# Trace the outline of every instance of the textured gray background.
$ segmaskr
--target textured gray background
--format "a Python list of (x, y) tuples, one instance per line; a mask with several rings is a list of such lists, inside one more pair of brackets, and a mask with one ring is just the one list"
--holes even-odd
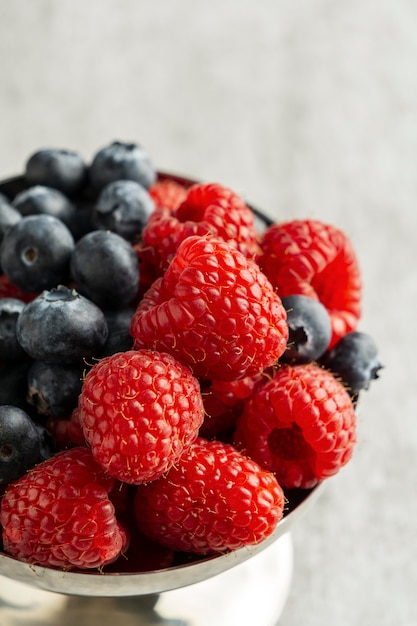
[(343, 228), (352, 239), (362, 266), (365, 289), (361, 329), (371, 333), (378, 342), (386, 370), (360, 403), (359, 443), (353, 460), (329, 485), (314, 509), (294, 531), (296, 563), (291, 594), (280, 623), (285, 626), (416, 626), (417, 608), (414, 595), (417, 578), (416, 532), (417, 528), (416, 467), (417, 439), (415, 378), (417, 279), (416, 227), (417, 181), (417, 4), (412, 0), (352, 0), (344, 3), (331, 0), (237, 0), (202, 3), (195, 0), (62, 0), (0, 0), (0, 177), (21, 172), (27, 155), (43, 145), (79, 149), (88, 160), (97, 149), (115, 138), (142, 142), (158, 167), (229, 185), (278, 219), (313, 216)]

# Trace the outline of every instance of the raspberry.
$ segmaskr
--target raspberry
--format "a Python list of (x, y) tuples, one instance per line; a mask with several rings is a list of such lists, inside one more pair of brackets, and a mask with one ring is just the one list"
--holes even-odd
[(175, 552), (157, 542), (153, 541), (141, 532), (136, 523), (134, 511), (134, 506), (136, 491), (136, 487), (125, 483), (116, 482), (114, 489), (109, 493), (109, 497), (115, 507), (117, 517), (120, 522), (127, 531), (129, 538), (129, 544), (127, 548), (119, 558), (104, 568), (104, 573), (114, 572), (119, 573), (134, 573), (158, 570), (172, 566), (174, 562)]
[(261, 243), (262, 253), (258, 260), (260, 266), (272, 284), (278, 291), (281, 297), (296, 295), (308, 296), (320, 301), (329, 312), (332, 329), (331, 348), (346, 333), (356, 328), (361, 312), (361, 277), (358, 262), (350, 241), (342, 231), (331, 225), (325, 224), (317, 220), (295, 220), (270, 226), (264, 234)]
[(24, 291), (15, 286), (5, 274), (0, 274), (0, 298), (15, 298), (27, 303), (31, 301), (36, 298), (38, 294)]
[(174, 565), (174, 559), (175, 555), (174, 551), (148, 538), (135, 525), (134, 531), (130, 537), (130, 542), (126, 551), (114, 562), (104, 568), (104, 573), (129, 573), (150, 572), (167, 568)]
[(260, 468), (254, 461), (245, 457), (229, 444), (199, 438), (181, 458), (177, 465), (170, 469), (166, 476), (146, 485), (139, 485), (136, 496), (136, 515), (140, 529), (152, 539), (172, 549), (201, 554), (211, 554), (257, 544), (272, 533), (283, 514), (284, 500), (283, 492), (273, 474)]
[(191, 374), (188, 368), (178, 362), (171, 355), (146, 350), (121, 352), (104, 358), (93, 367), (86, 376), (79, 399), (80, 421), (87, 441), (97, 462), (110, 474), (122, 481), (133, 484), (154, 480), (169, 469), (196, 438), (204, 416), (203, 405), (198, 381)]
[(53, 438), (57, 446), (61, 449), (78, 446), (86, 445), (84, 434), (80, 421), (79, 415), (80, 411), (77, 406), (72, 412), (69, 419), (53, 417), (52, 416), (48, 418), (45, 425), (47, 430)]
[(209, 439), (215, 437), (223, 439), (229, 430), (234, 427), (237, 419), (243, 409), (245, 399), (251, 395), (258, 381), (262, 379), (262, 374), (251, 377), (247, 377), (234, 381), (221, 381), (217, 380), (209, 381), (200, 381), (201, 388), (205, 413), (204, 421), (200, 429), (199, 434), (201, 437)]
[(21, 478), (10, 485), (2, 498), (0, 520), (3, 530), (3, 541), (5, 550), (17, 559), (31, 563), (67, 569), (80, 568), (97, 568), (116, 559), (126, 546), (128, 536), (116, 519), (113, 506), (109, 499), (108, 494), (112, 487), (114, 480), (106, 475), (94, 460), (88, 448), (82, 447), (62, 452), (32, 468)]
[(132, 318), (131, 332), (136, 348), (149, 348), (170, 353), (190, 367), (196, 377), (211, 379), (230, 380), (258, 374), (262, 369), (274, 363), (285, 350), (288, 334), (285, 311), (280, 299), (258, 266), (228, 243), (211, 237), (192, 236), (183, 241), (164, 276), (156, 281), (144, 296)]
[(246, 404), (238, 420), (234, 438), (234, 444), (265, 468), (275, 473), (280, 484), (285, 488), (310, 488), (319, 481), (336, 473), (351, 458), (356, 438), (356, 417), (352, 402), (344, 386), (327, 371), (314, 364), (283, 366), (277, 370), (273, 378), (257, 388)]
[(211, 235), (229, 242), (248, 257), (255, 257), (259, 252), (259, 245), (252, 211), (236, 193), (225, 187), (215, 183), (201, 183), (190, 186), (183, 202), (174, 208), (163, 206), (154, 211), (142, 233), (142, 259), (145, 264), (154, 267), (156, 272), (161, 276), (174, 256), (179, 244), (186, 238), (193, 235)]
[(156, 208), (166, 208), (174, 212), (185, 199), (187, 194), (186, 188), (181, 184), (172, 179), (166, 178), (164, 179), (158, 179), (153, 186), (149, 189), (149, 193), (154, 201)]

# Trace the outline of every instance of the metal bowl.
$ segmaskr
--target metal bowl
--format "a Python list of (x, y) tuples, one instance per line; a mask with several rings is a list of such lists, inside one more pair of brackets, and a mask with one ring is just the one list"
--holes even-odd
[[(77, 619), (79, 624), (113, 624), (116, 619), (123, 616), (124, 624), (176, 624), (181, 625), (211, 623), (221, 624), (220, 617), (225, 611), (224, 602), (215, 607), (215, 602), (201, 609), (214, 621), (206, 622), (200, 616), (196, 622), (193, 616), (182, 621), (168, 621), (154, 610), (155, 603), (161, 606), (167, 605), (165, 616), (171, 618), (175, 613), (168, 601), (174, 600), (175, 608), (188, 606), (183, 595), (187, 588), (192, 587), (185, 597), (208, 598), (207, 582), (214, 579), (222, 581), (220, 576), (231, 570), (236, 570), (237, 592), (244, 594), (244, 581), (248, 581), (248, 568), (251, 563), (260, 565), (267, 558), (275, 563), (280, 580), (275, 581), (276, 594), (273, 598), (274, 616), (270, 624), (275, 623), (280, 594), (283, 602), (287, 592), (292, 569), (290, 532), (293, 526), (308, 510), (322, 492), (323, 482), (310, 490), (296, 489), (287, 491), (288, 506), (283, 517), (272, 535), (260, 544), (220, 555), (196, 559), (192, 562), (154, 571), (131, 573), (101, 573), (97, 571), (78, 572), (61, 570), (24, 563), (0, 551), (0, 577), (4, 577), (0, 589), (0, 617), (4, 616), (8, 625), (35, 624), (70, 623), (64, 620), (71, 614), (71, 620)], [(0, 183), (0, 191), (12, 198), (26, 187), (24, 177), (18, 176)], [(271, 219), (251, 205), (260, 232), (272, 223)], [(170, 179), (187, 186), (197, 181), (159, 171), (159, 179)], [(268, 579), (257, 574), (258, 594)], [(242, 614), (239, 623), (243, 626), (255, 622), (246, 622)], [(234, 584), (229, 576), (227, 584), (230, 592)], [(39, 606), (44, 611), (38, 621)], [(106, 604), (96, 604), (98, 597)], [(77, 602), (68, 599), (75, 596), (79, 598)], [(258, 621), (258, 626), (263, 626), (264, 622)], [(182, 593), (180, 601), (177, 593)], [(255, 583), (252, 576), (252, 588)], [(128, 621), (134, 615), (134, 621)], [(78, 612), (76, 616), (74, 606)]]

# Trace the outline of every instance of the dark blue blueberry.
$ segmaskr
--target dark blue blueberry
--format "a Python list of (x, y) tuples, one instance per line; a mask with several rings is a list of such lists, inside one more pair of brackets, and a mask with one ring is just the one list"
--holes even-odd
[(22, 217), (19, 211), (14, 208), (9, 202), (3, 194), (0, 194), (0, 243), (3, 238), (5, 233), (8, 229), (16, 224)]
[(147, 189), (153, 185), (156, 179), (156, 172), (147, 154), (142, 147), (134, 143), (130, 143), (118, 141), (114, 142), (104, 147), (98, 151), (94, 157), (89, 169), (89, 175), (92, 186), (97, 190), (101, 190), (111, 182), (122, 179), (134, 180)]
[(61, 286), (49, 291), (46, 290), (25, 306), (18, 318), (16, 330), (17, 337), (24, 350), (34, 359), (51, 363), (59, 363), (63, 364), (76, 363), (89, 358), (99, 352), (107, 340), (108, 330), (106, 321), (103, 312), (92, 302), (81, 295), (76, 290)]
[(343, 381), (352, 398), (356, 399), (360, 391), (369, 389), (371, 381), (379, 377), (379, 373), (382, 368), (377, 346), (373, 338), (367, 333), (356, 331), (352, 331), (341, 338), (337, 344), (327, 353), (323, 357), (321, 363), (335, 375)]
[(39, 435), (40, 441), (40, 453), (38, 462), (41, 462), (50, 458), (56, 454), (58, 450), (55, 440), (45, 426), (39, 423), (35, 422), (35, 425)]
[(16, 406), (8, 405), (2, 405), (0, 408), (0, 484), (7, 484), (12, 481), (21, 477), (24, 473), (35, 465), (39, 461), (41, 447), (39, 433), (33, 421), (26, 412)]
[(325, 307), (319, 302), (308, 297), (300, 295), (295, 295), (282, 298), (282, 303), (287, 312), (287, 322), (289, 330), (289, 336), (286, 350), (281, 358), (281, 362), (292, 363), (305, 363), (318, 360), (328, 347), (331, 336), (331, 325), (329, 315)]
[(0, 405), (8, 404), (17, 406), (30, 413), (30, 408), (27, 402), (27, 376), (31, 361), (28, 360), (24, 362), (14, 363), (3, 363), (0, 367)]
[(0, 250), (0, 258), (3, 271), (14, 285), (25, 291), (32, 292), (37, 292), (54, 287), (58, 284), (66, 282), (68, 276), (70, 257), (74, 248), (74, 240), (72, 234), (62, 221), (55, 217), (47, 215), (32, 215), (23, 218), (5, 233)]
[(101, 192), (93, 211), (92, 221), (95, 228), (113, 231), (131, 242), (140, 235), (149, 218), (155, 207), (153, 200), (147, 190), (140, 184), (131, 180), (117, 180), (107, 185)]
[(109, 331), (108, 338), (100, 356), (109, 356), (116, 353), (131, 350), (133, 346), (133, 341), (130, 332), (130, 328), (131, 320), (135, 311), (133, 308), (128, 308), (115, 311), (109, 311), (105, 312), (105, 315)]
[(25, 353), (17, 339), (16, 330), (17, 320), (25, 305), (23, 301), (13, 298), (0, 298), (0, 359), (7, 361), (19, 361), (25, 357)]
[(41, 185), (36, 185), (24, 190), (15, 196), (13, 203), (13, 207), (19, 211), (22, 216), (46, 214), (51, 215), (59, 219), (71, 229), (76, 213), (76, 206), (60, 191), (53, 188)]
[(82, 385), (83, 369), (82, 365), (47, 363), (40, 361), (34, 361), (29, 368), (27, 381), (28, 387), (28, 402), (35, 407), (38, 414), (43, 416), (64, 417), (69, 417), (77, 404)]
[(137, 255), (130, 243), (115, 233), (109, 231), (95, 230), (82, 237), (77, 243), (71, 258), (71, 274), (81, 293), (104, 309), (116, 309), (125, 308), (137, 294), (139, 279), (139, 268)]
[(77, 198), (76, 206), (76, 210), (71, 221), (71, 231), (75, 240), (76, 241), (89, 232), (94, 229), (92, 222), (92, 218), (95, 199), (87, 197)]
[(78, 152), (62, 149), (41, 149), (30, 156), (26, 164), (25, 177), (28, 185), (43, 185), (55, 188), (70, 196), (77, 194), (83, 187), (87, 178), (87, 166), (84, 160)]

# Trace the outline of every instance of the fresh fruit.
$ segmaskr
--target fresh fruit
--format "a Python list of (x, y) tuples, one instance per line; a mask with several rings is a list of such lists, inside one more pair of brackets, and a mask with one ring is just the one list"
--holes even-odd
[(70, 258), (74, 248), (74, 239), (66, 225), (59, 219), (50, 215), (31, 215), (22, 218), (4, 234), (0, 251), (0, 261), (3, 271), (16, 287), (29, 292), (37, 292), (55, 287), (58, 283), (63, 283), (68, 279)]
[(300, 363), (307, 363), (319, 359), (326, 350), (330, 342), (332, 332), (330, 318), (326, 308), (318, 301), (310, 297), (299, 295), (282, 297), (282, 302), (287, 314), (287, 322), (289, 330), (289, 334), (287, 347), (281, 358), (281, 362)]
[(14, 208), (17, 209), (22, 216), (46, 214), (58, 218), (72, 231), (72, 225), (75, 219), (76, 209), (75, 205), (59, 190), (41, 185), (36, 185), (24, 190), (15, 196), (13, 203)]
[(0, 274), (0, 298), (15, 298), (21, 300), (26, 303), (34, 299), (37, 295), (37, 292), (33, 293), (22, 290), (12, 283), (8, 277), (4, 274)]
[(100, 356), (109, 356), (117, 352), (127, 351), (133, 349), (133, 340), (130, 334), (130, 325), (135, 309), (128, 307), (116, 310), (109, 310), (105, 312), (105, 316), (108, 328), (108, 338), (103, 348), (100, 353)]
[(108, 330), (104, 314), (93, 302), (82, 296), (74, 289), (60, 285), (53, 289), (44, 291), (35, 299), (25, 305), (18, 318), (16, 328), (17, 338), (26, 353), (34, 359), (51, 363), (75, 363), (92, 356), (99, 352), (106, 342)]
[(165, 274), (153, 284), (140, 303), (132, 319), (131, 332), (137, 349), (146, 348), (169, 352), (189, 366), (195, 375), (203, 378), (230, 380), (257, 374), (264, 368), (273, 364), (284, 351), (288, 336), (285, 311), (278, 296), (258, 266), (227, 242), (212, 237), (192, 236), (183, 241)]
[(51, 434), (45, 425), (35, 421), (35, 426), (38, 432), (40, 440), (40, 448), (39, 463), (43, 461), (53, 457), (58, 451), (56, 444)]
[[(11, 434), (2, 449), (5, 478), (0, 485), (3, 550), (21, 560), (62, 569), (99, 568), (102, 573), (140, 572), (191, 563), (203, 555), (212, 555), (261, 542), (274, 531), (285, 512), (291, 512), (305, 496), (303, 492), (335, 473), (350, 459), (356, 443), (356, 403), (360, 392), (379, 376), (380, 362), (373, 340), (356, 329), (360, 318), (361, 280), (357, 259), (348, 237), (334, 226), (314, 220), (295, 220), (276, 225), (231, 190), (217, 183), (199, 183), (157, 172), (145, 151), (137, 144), (114, 141), (98, 151), (88, 165), (78, 154), (63, 150), (41, 150), (31, 156), (23, 176), (2, 183), (0, 201), (0, 296), (20, 302), (3, 319), (0, 299), (0, 406), (7, 419), (0, 435)], [(12, 362), (9, 344), (14, 333), (20, 347), (20, 358)], [(61, 197), (61, 210), (48, 205), (54, 197)], [(39, 206), (36, 190), (48, 188)], [(52, 212), (57, 216), (20, 214), (28, 212)], [(65, 207), (72, 206), (72, 219), (65, 219)], [(38, 455), (28, 459), (32, 443)]]
[(273, 378), (258, 386), (247, 402), (238, 420), (234, 436), (235, 445), (262, 466), (275, 474), (280, 484), (285, 488), (311, 488), (319, 481), (337, 473), (351, 458), (356, 440), (356, 417), (352, 402), (344, 387), (329, 372), (314, 364), (282, 366), (276, 370)]
[(83, 373), (83, 366), (79, 365), (58, 363), (47, 363), (35, 360), (30, 365), (27, 376), (27, 384), (28, 388), (27, 395), (28, 402), (36, 408), (38, 414), (42, 416), (48, 416), (61, 417), (70, 415), (73, 410), (77, 405), (79, 393), (81, 392)]
[(187, 190), (185, 186), (170, 178), (159, 178), (152, 186), (149, 190), (149, 192), (157, 208), (166, 208), (174, 212), (185, 199), (187, 194)]
[(5, 196), (0, 195), (0, 243), (3, 238), (4, 234), (9, 228), (15, 224), (21, 219), (21, 215), (9, 202)]
[(16, 330), (17, 320), (25, 305), (23, 301), (16, 298), (0, 298), (0, 359), (7, 361), (17, 361), (22, 360), (25, 355), (24, 351), (17, 339)]
[(337, 377), (342, 380), (352, 398), (356, 401), (360, 391), (369, 389), (371, 381), (379, 377), (379, 373), (382, 367), (378, 350), (374, 339), (367, 333), (356, 331), (352, 331), (344, 336), (330, 351), (323, 356), (321, 363)]
[(77, 242), (70, 261), (71, 274), (80, 292), (103, 309), (118, 309), (126, 307), (136, 296), (139, 286), (139, 269), (137, 256), (131, 245), (122, 237), (114, 232), (101, 230), (93, 230), (85, 235)]
[(39, 565), (46, 565), (67, 570), (75, 567), (85, 569), (98, 568), (116, 559), (127, 545), (127, 535), (116, 519), (113, 506), (108, 495), (114, 482), (96, 463), (87, 447), (78, 447), (57, 454), (28, 471), (25, 475), (8, 487), (1, 501), (0, 522), (2, 526), (4, 548), (13, 556), (20, 560)]
[(86, 446), (85, 436), (80, 422), (79, 415), (80, 411), (78, 405), (72, 412), (69, 418), (67, 417), (59, 417), (51, 416), (46, 420), (45, 427), (50, 434), (56, 446), (57, 450), (61, 450), (78, 446)]
[(210, 235), (229, 242), (231, 246), (239, 250), (249, 258), (256, 256), (259, 252), (258, 237), (255, 226), (253, 213), (241, 198), (235, 192), (221, 185), (212, 183), (201, 183), (190, 186), (182, 203), (174, 208), (163, 205), (152, 213), (142, 233), (142, 244), (141, 257), (143, 262), (153, 268), (156, 275), (162, 275), (172, 260), (180, 243), (189, 236), (199, 235), (203, 236)]
[(124, 482), (135, 484), (154, 480), (175, 464), (195, 439), (204, 417), (203, 406), (198, 382), (189, 369), (167, 354), (145, 350), (137, 351), (133, 350), (103, 358), (87, 373), (79, 399), (80, 421), (87, 441), (91, 447), (94, 458), (109, 474)]
[(93, 188), (99, 191), (108, 184), (114, 181), (123, 179), (132, 180), (137, 182), (147, 189), (153, 185), (156, 179), (156, 173), (149, 157), (142, 147), (134, 143), (119, 141), (115, 141), (110, 144), (103, 147), (96, 153), (89, 168), (89, 179)]
[(281, 297), (296, 295), (305, 295), (319, 300), (329, 312), (332, 329), (331, 348), (346, 333), (356, 328), (361, 315), (361, 276), (357, 258), (350, 241), (340, 229), (317, 220), (297, 220), (271, 225), (265, 232), (261, 241), (262, 253), (258, 260), (260, 266)]
[(26, 471), (34, 466), (39, 460), (41, 449), (41, 443), (39, 433), (34, 423), (27, 413), (18, 407), (10, 405), (2, 405), (0, 408), (0, 485), (9, 483), (14, 480), (22, 476)]
[(72, 150), (52, 148), (45, 148), (35, 152), (28, 158), (25, 168), (25, 178), (29, 186), (37, 185), (41, 185), (57, 189), (67, 195), (72, 196), (81, 191), (86, 181), (87, 171), (87, 166), (81, 155), (77, 152)]
[(30, 406), (27, 402), (27, 376), (30, 365), (30, 359), (17, 362), (5, 362), (0, 365), (0, 405), (13, 405), (30, 412)]
[(250, 397), (256, 385), (262, 379), (263, 375), (262, 373), (255, 376), (249, 376), (233, 381), (212, 380), (210, 381), (204, 380), (200, 381), (201, 390), (204, 406), (205, 415), (204, 420), (199, 432), (200, 436), (208, 439), (217, 437), (223, 439), (227, 436), (227, 432), (233, 429), (236, 423), (238, 417), (243, 409), (245, 399)]
[(142, 185), (133, 180), (117, 180), (110, 183), (103, 188), (93, 208), (92, 221), (94, 227), (98, 229), (110, 230), (130, 241), (139, 239), (141, 233), (154, 209), (154, 203), (150, 195)]
[(256, 544), (270, 535), (282, 517), (285, 499), (282, 490), (273, 474), (262, 469), (252, 460), (242, 455), (229, 444), (199, 438), (181, 457), (176, 465), (162, 478), (138, 487), (135, 506), (136, 515), (139, 527), (150, 538), (172, 549), (201, 554), (212, 554)]

